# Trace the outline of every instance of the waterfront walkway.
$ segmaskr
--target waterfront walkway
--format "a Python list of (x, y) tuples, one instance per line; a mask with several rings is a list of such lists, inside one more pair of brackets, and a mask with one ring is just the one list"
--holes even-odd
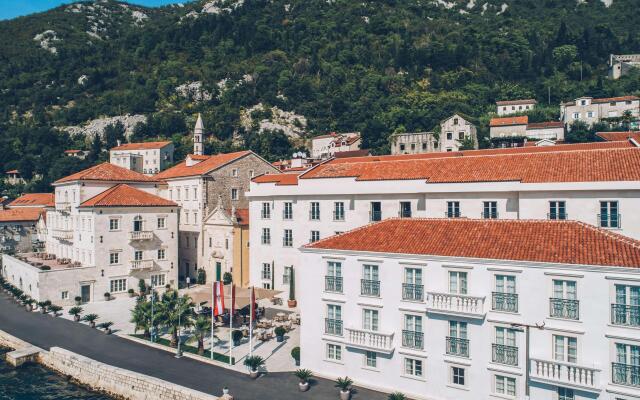
[[(235, 400), (261, 399), (270, 400), (330, 399), (335, 400), (339, 394), (332, 381), (315, 378), (313, 387), (306, 393), (299, 392), (297, 386), (298, 379), (291, 373), (267, 373), (254, 381), (244, 374), (184, 357), (177, 360), (168, 352), (152, 348), (112, 335), (107, 335), (86, 325), (34, 312), (30, 313), (7, 297), (5, 293), (0, 293), (0, 329), (34, 345), (46, 349), (57, 346), (101, 362), (175, 383), (196, 390), (215, 395), (220, 395), (223, 387), (228, 386)], [(384, 400), (388, 395), (364, 389), (357, 388), (351, 399)]]

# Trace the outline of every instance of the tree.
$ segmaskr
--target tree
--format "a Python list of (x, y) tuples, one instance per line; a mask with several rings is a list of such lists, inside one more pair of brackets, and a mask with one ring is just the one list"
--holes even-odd
[(563, 45), (553, 49), (552, 54), (556, 68), (563, 71), (576, 59), (578, 52), (578, 48), (574, 45)]
[(91, 147), (87, 159), (92, 163), (96, 163), (101, 158), (102, 154), (102, 142), (99, 135), (95, 134), (92, 139), (91, 143)]
[(123, 142), (125, 141), (125, 128), (121, 121), (117, 121), (116, 123), (108, 125), (104, 130), (105, 145), (106, 149), (110, 149), (117, 146), (118, 141)]
[(198, 345), (198, 349), (197, 351), (199, 355), (203, 355), (205, 351), (204, 346), (204, 341), (206, 337), (211, 331), (211, 319), (204, 315), (199, 315), (193, 323), (193, 328), (197, 339)]
[(131, 318), (130, 322), (134, 323), (134, 333), (137, 333), (138, 330), (143, 330), (143, 334), (145, 338), (150, 338), (151, 318), (151, 303), (143, 298), (140, 299), (142, 300), (138, 300), (134, 308), (131, 312)]
[(179, 296), (177, 290), (169, 290), (163, 294), (158, 308), (158, 312), (160, 323), (170, 331), (171, 335), (170, 345), (176, 348), (178, 340), (178, 332), (180, 328), (190, 326), (192, 321), (193, 311), (192, 309), (193, 305), (191, 298), (187, 295)]

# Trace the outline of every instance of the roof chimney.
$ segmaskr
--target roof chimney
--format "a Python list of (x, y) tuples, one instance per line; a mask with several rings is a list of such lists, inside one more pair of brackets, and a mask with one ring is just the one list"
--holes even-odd
[(117, 139), (117, 147), (120, 147), (121, 145), (121, 140), (119, 139)]

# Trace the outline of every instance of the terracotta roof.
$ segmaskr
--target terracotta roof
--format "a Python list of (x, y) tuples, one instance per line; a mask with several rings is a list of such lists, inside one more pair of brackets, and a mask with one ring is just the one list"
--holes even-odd
[(7, 205), (10, 207), (31, 207), (40, 206), (38, 207), (55, 206), (55, 193), (29, 193), (21, 196), (14, 200)]
[(532, 104), (537, 104), (537, 101), (534, 99), (521, 99), (519, 100), (514, 100), (498, 101), (497, 100), (496, 105), (500, 106), (507, 105), (518, 105), (529, 104), (534, 103)]
[(357, 150), (351, 150), (347, 151), (337, 152), (333, 156), (337, 158), (358, 157), (366, 156), (369, 154), (369, 150), (365, 149), (361, 149)]
[(0, 222), (10, 222), (33, 221), (37, 221), (42, 213), (44, 213), (44, 208), (32, 207), (22, 207), (18, 208), (15, 208), (3, 210), (0, 210)]
[(146, 207), (165, 206), (169, 207), (178, 206), (173, 202), (125, 184), (118, 184), (91, 198), (82, 203), (79, 207)]
[(636, 96), (618, 96), (620, 97), (602, 98), (594, 99), (593, 98), (592, 103), (598, 104), (603, 103), (625, 101), (631, 101), (640, 100), (640, 98)]
[(527, 130), (533, 129), (537, 129), (558, 128), (564, 128), (564, 124), (560, 121), (546, 121), (548, 122), (533, 123), (529, 123), (527, 126)]
[(73, 149), (68, 149), (70, 150), (65, 150), (64, 153), (71, 154), (73, 154), (81, 152), (81, 150)]
[(212, 156), (190, 156), (195, 159), (199, 159), (202, 157), (203, 161), (191, 166), (186, 166), (186, 160), (154, 176), (154, 178), (162, 180), (167, 179), (200, 175), (205, 174), (222, 166), (230, 162), (252, 153), (251, 151), (239, 151), (241, 152), (227, 153), (223, 153)]
[(60, 179), (53, 183), (61, 183), (75, 181), (82, 181), (86, 180), (95, 181), (108, 181), (131, 182), (157, 182), (158, 180), (152, 177), (146, 176), (137, 172), (105, 162)]
[(571, 221), (527, 220), (502, 220), (462, 219), (390, 219), (327, 238), (305, 246), (309, 248), (439, 256), (540, 262), (570, 264), (578, 264), (640, 268), (640, 242), (581, 222)]
[(522, 125), (528, 124), (528, 116), (518, 116), (514, 117), (510, 117), (492, 118), (490, 121), (490, 127), (499, 126)]
[(13, 169), (13, 170), (6, 171), (6, 174), (19, 174), (19, 171), (17, 169)]
[(252, 182), (259, 183), (274, 183), (278, 186), (297, 185), (298, 181), (299, 173), (282, 173), (280, 174), (268, 174), (262, 175), (252, 179)]
[[(235, 216), (237, 221), (239, 225), (243, 225), (244, 226), (249, 225), (250, 220), (249, 217), (249, 209), (247, 208), (240, 208), (235, 210)], [(229, 215), (231, 214), (231, 210), (227, 209), (224, 211)]]
[(598, 132), (596, 135), (607, 141), (626, 141), (630, 138), (634, 139), (636, 142), (640, 143), (640, 131), (634, 132), (631, 131), (627, 132)]
[(158, 141), (154, 142), (148, 142), (130, 143), (126, 143), (109, 150), (142, 150), (155, 149), (159, 149), (168, 145), (172, 143), (171, 141)]

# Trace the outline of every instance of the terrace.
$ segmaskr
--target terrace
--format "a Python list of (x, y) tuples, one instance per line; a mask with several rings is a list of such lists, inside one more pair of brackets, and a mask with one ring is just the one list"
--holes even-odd
[(42, 270), (59, 270), (77, 268), (83, 267), (80, 262), (73, 262), (67, 258), (58, 258), (53, 254), (40, 252), (36, 253), (21, 253), (14, 256), (18, 260), (22, 261)]

